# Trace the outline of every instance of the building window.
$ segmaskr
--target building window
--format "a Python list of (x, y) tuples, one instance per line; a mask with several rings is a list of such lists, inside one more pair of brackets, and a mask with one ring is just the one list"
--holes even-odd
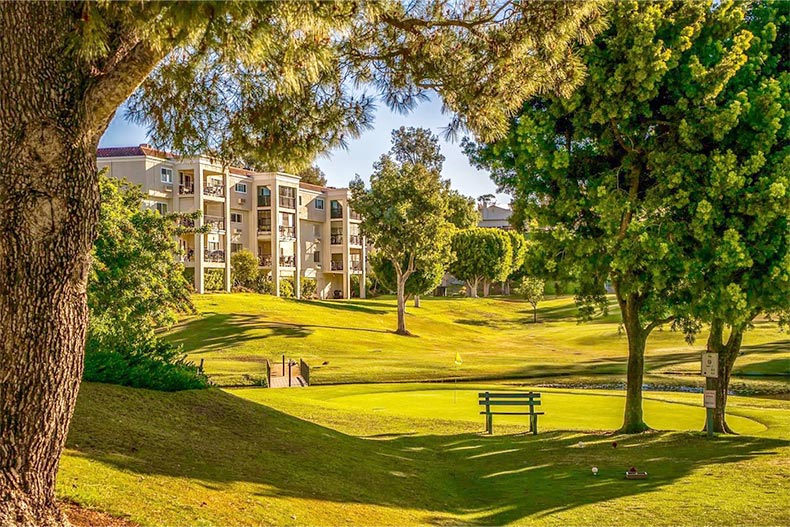
[(236, 192), (246, 194), (247, 192), (247, 184), (245, 183), (236, 183), (235, 188)]
[(271, 207), (271, 192), (268, 187), (262, 186), (264, 187), (258, 187), (258, 207)]
[(316, 198), (314, 201), (314, 206), (316, 210), (324, 210), (324, 199), (322, 198)]
[(296, 206), (296, 188), (291, 187), (279, 186), (280, 205), (281, 207), (294, 209)]
[(161, 182), (164, 183), (168, 184), (172, 184), (173, 180), (173, 170), (169, 168), (163, 168), (165, 167), (161, 168)]
[(239, 251), (243, 250), (243, 244), (241, 243), (231, 243), (231, 253), (235, 253)]
[(322, 230), (321, 225), (314, 224), (313, 227), (313, 236), (319, 238), (321, 237), (321, 232)]
[(315, 251), (313, 254), (313, 262), (316, 263), (320, 263), (321, 261), (320, 255), (320, 251)]
[(242, 223), (242, 214), (240, 213), (231, 213), (231, 222), (236, 223)]
[(300, 195), (298, 197), (298, 201), (300, 207), (302, 204), (302, 196)]
[(155, 205), (156, 210), (163, 216), (167, 214), (167, 205), (166, 203), (157, 202)]
[(333, 219), (338, 219), (343, 218), (343, 208), (339, 201), (333, 199), (330, 203), (330, 217)]

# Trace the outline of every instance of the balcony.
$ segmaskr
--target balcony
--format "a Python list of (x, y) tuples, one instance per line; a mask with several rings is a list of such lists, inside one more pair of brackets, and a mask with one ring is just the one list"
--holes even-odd
[(295, 227), (291, 226), (279, 226), (279, 236), (281, 240), (295, 240)]
[(187, 185), (179, 185), (179, 195), (193, 195), (194, 193), (194, 184), (191, 184)]
[(224, 187), (217, 185), (211, 185), (204, 188), (203, 192), (205, 196), (221, 198), (225, 197), (224, 196)]
[(280, 196), (280, 207), (292, 209), (296, 208), (296, 197)]
[(271, 255), (262, 255), (258, 257), (258, 262), (259, 266), (269, 268), (272, 266), (272, 259)]
[(206, 215), (204, 219), (204, 224), (210, 227), (211, 231), (225, 231), (225, 221), (223, 217), (217, 216), (212, 216)]
[(280, 259), (280, 266), (283, 267), (295, 267), (295, 257), (293, 256), (281, 256)]
[(341, 207), (332, 207), (330, 211), (330, 218), (333, 219), (342, 219), (343, 217), (343, 211)]
[(221, 263), (225, 263), (225, 255), (224, 251), (220, 250), (206, 250), (204, 254), (204, 262)]
[(350, 245), (361, 246), (362, 244), (362, 236), (360, 235), (355, 235), (351, 234), (353, 235), (349, 235), (349, 243)]
[(330, 239), (331, 246), (332, 245), (341, 245), (343, 242), (343, 238), (342, 234), (331, 234)]
[(271, 222), (259, 222), (257, 228), (258, 235), (267, 235), (271, 233), (272, 227)]
[(194, 218), (188, 217), (180, 217), (178, 220), (178, 226), (182, 228), (188, 228), (190, 229), (195, 228), (195, 222)]
[(360, 261), (353, 261), (353, 259), (350, 263), (350, 267), (351, 271), (355, 271), (360, 272), (362, 271), (362, 262)]
[(360, 214), (356, 212), (352, 211), (350, 211), (349, 216), (350, 220), (362, 221), (361, 220), (362, 218)]
[(343, 263), (342, 261), (338, 261), (332, 260), (334, 261), (331, 261), (330, 269), (333, 271), (342, 271), (343, 269)]
[(271, 196), (262, 196), (258, 195), (257, 206), (259, 207), (271, 207)]

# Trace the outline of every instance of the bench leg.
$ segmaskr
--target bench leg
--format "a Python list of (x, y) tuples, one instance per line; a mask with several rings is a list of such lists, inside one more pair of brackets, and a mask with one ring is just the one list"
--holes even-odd
[(536, 415), (530, 415), (530, 430), (532, 431), (533, 435), (537, 435), (537, 420), (538, 416)]
[(492, 427), (492, 421), (493, 415), (489, 413), (490, 414), (486, 414), (486, 431), (490, 436), (493, 432)]

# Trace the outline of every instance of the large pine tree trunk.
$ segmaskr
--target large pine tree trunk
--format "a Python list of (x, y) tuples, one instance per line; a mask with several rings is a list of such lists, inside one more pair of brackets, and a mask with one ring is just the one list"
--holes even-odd
[(707, 352), (719, 353), (718, 362), (718, 378), (709, 380), (712, 386), (716, 391), (716, 405), (713, 415), (713, 427), (715, 432), (733, 434), (734, 432), (728, 425), (726, 421), (726, 408), (729, 384), (732, 371), (735, 362), (739, 354), (744, 332), (744, 327), (733, 327), (728, 340), (725, 344), (723, 339), (724, 327), (723, 320), (715, 319), (711, 325), (711, 329), (707, 344)]
[[(83, 350), (87, 324), (86, 285), (90, 250), (94, 239), (99, 209), (95, 154), (99, 135), (86, 133), (82, 125), (84, 108), (72, 96), (76, 90), (74, 74), (59, 62), (58, 39), (49, 33), (58, 29), (57, 9), (8, 9), (6, 5), (0, 12), (0, 213), (0, 421), (0, 524), (59, 524), (65, 521), (55, 502), (54, 492), (56, 473), (77, 395), (83, 364)], [(12, 34), (27, 33), (27, 38), (11, 40)]]
[(644, 371), (644, 356), (648, 334), (642, 327), (639, 312), (639, 303), (633, 294), (624, 299), (619, 299), (620, 306), (628, 341), (627, 383), (626, 390), (626, 402), (623, 425), (619, 431), (621, 433), (640, 433), (650, 428), (644, 423), (643, 412), (642, 390)]
[(117, 105), (138, 85), (156, 61), (154, 54), (111, 79), (105, 91), (90, 91), (105, 84), (92, 81), (69, 56), (70, 41), (79, 7), (67, 2), (8, 2), (0, 4), (0, 525), (54, 525), (68, 523), (56, 504), (54, 491), (57, 471), (79, 387), (88, 319), (86, 288), (90, 253), (100, 212), (96, 157), (97, 144)]

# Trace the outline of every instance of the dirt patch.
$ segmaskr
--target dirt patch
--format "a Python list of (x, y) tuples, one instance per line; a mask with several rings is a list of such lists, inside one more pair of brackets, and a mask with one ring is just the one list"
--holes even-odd
[(60, 504), (67, 516), (70, 523), (76, 527), (139, 527), (139, 525), (125, 518), (113, 516), (103, 512), (85, 508), (73, 503), (65, 502)]

